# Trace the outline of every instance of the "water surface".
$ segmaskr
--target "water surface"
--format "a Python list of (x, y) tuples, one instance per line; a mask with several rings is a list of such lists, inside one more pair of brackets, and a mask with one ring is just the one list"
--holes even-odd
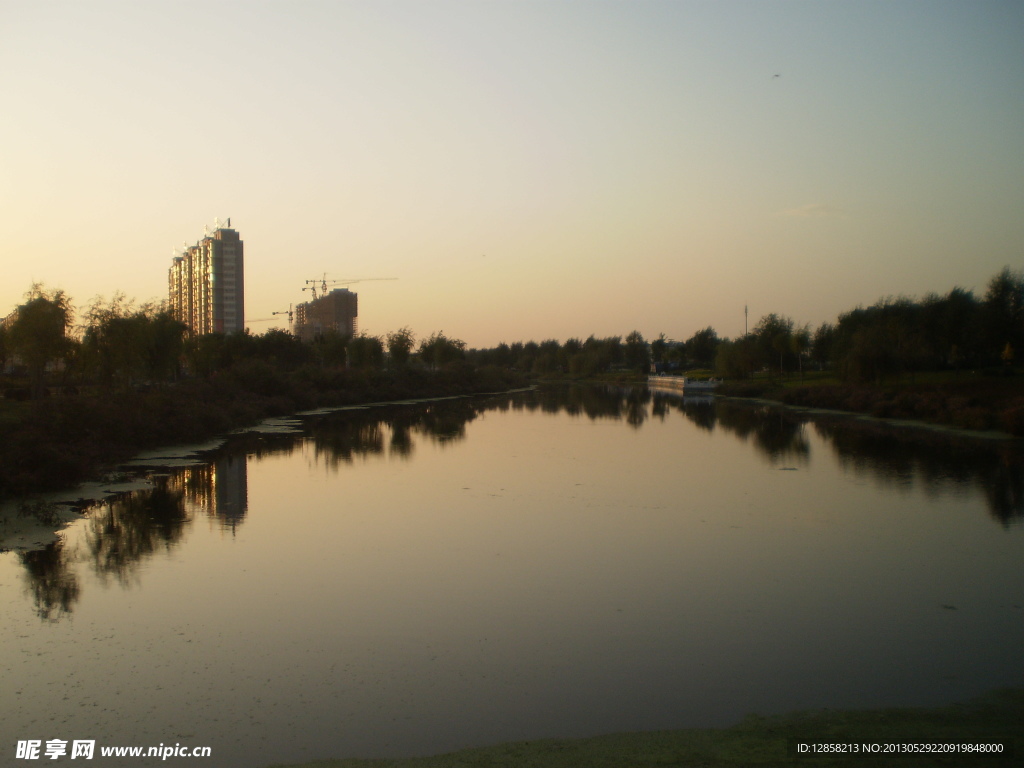
[(1024, 685), (1024, 534), (1021, 460), (1009, 444), (942, 444), (907, 432), (821, 422), (737, 404), (603, 389), (569, 388), (509, 395), (376, 407), (305, 418), (303, 431), (289, 435), (287, 422), (264, 434), (239, 435), (199, 466), (162, 469), (153, 489), (98, 504), (47, 550), (0, 555), (2, 749), (11, 755), (17, 739), (95, 739), (103, 745), (210, 744), (217, 766), (256, 766), (321, 757), (420, 755), (503, 741), (735, 723), (745, 715), (816, 707), (939, 706), (999, 687)]

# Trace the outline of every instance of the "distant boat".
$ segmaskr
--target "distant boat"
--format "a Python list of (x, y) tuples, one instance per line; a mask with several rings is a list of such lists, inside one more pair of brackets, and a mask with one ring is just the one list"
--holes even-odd
[(710, 393), (720, 385), (721, 381), (716, 379), (698, 380), (682, 376), (658, 375), (648, 377), (648, 386), (654, 388), (663, 388), (682, 391), (690, 393)]

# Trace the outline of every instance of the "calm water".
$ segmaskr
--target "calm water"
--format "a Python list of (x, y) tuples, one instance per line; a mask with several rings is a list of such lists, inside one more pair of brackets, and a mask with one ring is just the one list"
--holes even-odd
[(1024, 479), (1019, 458), (1006, 445), (940, 446), (903, 432), (816, 423), (724, 402), (685, 402), (679, 397), (578, 388), (360, 409), (304, 419), (305, 433), (240, 435), (205, 465), (165, 470), (157, 488), (97, 506), (45, 552), (0, 554), (1, 749), (7, 760), (19, 739), (95, 739), (98, 745), (210, 745), (215, 766), (256, 766), (328, 756), (375, 757), (432, 753), (503, 741), (734, 723), (750, 712), (769, 714), (804, 708), (947, 704), (999, 687), (1024, 685)]

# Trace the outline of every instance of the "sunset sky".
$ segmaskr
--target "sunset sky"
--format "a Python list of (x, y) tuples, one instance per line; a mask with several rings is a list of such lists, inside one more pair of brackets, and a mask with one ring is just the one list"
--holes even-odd
[(919, 296), (960, 286), (983, 295), (988, 279), (1004, 266), (1024, 269), (1024, 3), (972, 1), (740, 2), (552, 0), (285, 2), (0, 2), (0, 316), (14, 308), (34, 281), (67, 291), (77, 305), (120, 291), (141, 301), (165, 298), (172, 249), (196, 242), (215, 218), (230, 219), (246, 244), (246, 318), (258, 321), (307, 298), (306, 279), (399, 278), (358, 284), (361, 329), (379, 335), (408, 325), (419, 337), (441, 330), (478, 348), (517, 340), (659, 333), (681, 340), (708, 324), (728, 338), (742, 333), (744, 304), (752, 322), (772, 311), (813, 326), (887, 295)]

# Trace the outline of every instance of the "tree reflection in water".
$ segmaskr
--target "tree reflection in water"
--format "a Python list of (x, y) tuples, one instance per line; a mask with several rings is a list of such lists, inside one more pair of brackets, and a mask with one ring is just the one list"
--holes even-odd
[(120, 584), (129, 584), (141, 561), (159, 550), (168, 550), (182, 539), (186, 524), (191, 519), (185, 508), (185, 490), (175, 487), (165, 480), (152, 489), (120, 496), (106, 504), (88, 519), (85, 538), (88, 557), (95, 572), (105, 579), (113, 576)]
[(944, 487), (975, 487), (983, 493), (991, 516), (1005, 526), (1015, 519), (1024, 518), (1024, 458), (1015, 442), (986, 442), (961, 438), (954, 433), (934, 434), (871, 423), (846, 423), (842, 420), (816, 421), (815, 430), (830, 443), (843, 467), (849, 471), (888, 485), (907, 486), (921, 482), (926, 491), (938, 492)]
[(897, 427), (880, 422), (866, 422), (843, 414), (830, 417), (814, 416), (781, 407), (768, 407), (715, 398), (689, 398), (658, 392), (654, 397), (660, 411), (679, 410), (694, 424), (708, 431), (721, 427), (752, 443), (760, 451), (773, 460), (809, 461), (810, 447), (804, 431), (807, 422), (813, 422), (815, 433), (831, 447), (844, 470), (893, 487), (906, 487), (919, 482), (926, 493), (940, 493), (947, 487), (977, 488), (984, 495), (991, 516), (1004, 526), (1024, 517), (1024, 455), (1016, 442), (984, 441), (929, 430)]
[[(487, 411), (524, 410), (598, 420), (621, 420), (639, 430), (652, 415), (663, 423), (674, 410), (708, 433), (720, 429), (749, 443), (772, 463), (807, 463), (812, 452), (805, 425), (812, 420), (815, 434), (830, 447), (845, 470), (896, 486), (920, 483), (926, 492), (943, 493), (951, 486), (979, 488), (994, 519), (1005, 526), (1024, 517), (1024, 458), (1015, 443), (997, 443), (938, 436), (922, 430), (903, 429), (846, 418), (821, 419), (788, 409), (772, 408), (705, 396), (693, 398), (636, 387), (565, 385), (507, 394), (340, 411), (308, 418), (304, 435), (247, 434), (238, 436), (212, 455), (207, 465), (172, 470), (151, 490), (123, 495), (95, 508), (86, 524), (86, 560), (102, 578), (129, 584), (143, 559), (177, 544), (197, 512), (218, 518), (225, 529), (235, 530), (244, 520), (247, 508), (247, 459), (289, 453), (311, 443), (314, 457), (336, 471), (359, 457), (379, 456), (407, 460), (414, 454), (418, 437), (442, 446), (466, 439), (468, 423)], [(57, 620), (70, 613), (81, 591), (64, 544), (57, 542), (40, 551), (19, 554), (37, 614), (44, 620)]]
[(31, 594), (35, 611), (41, 620), (56, 621), (71, 613), (74, 605), (79, 598), (80, 588), (77, 577), (69, 567), (63, 540), (58, 540), (39, 550), (20, 553), (19, 558), (25, 569), (24, 575), (27, 591)]

